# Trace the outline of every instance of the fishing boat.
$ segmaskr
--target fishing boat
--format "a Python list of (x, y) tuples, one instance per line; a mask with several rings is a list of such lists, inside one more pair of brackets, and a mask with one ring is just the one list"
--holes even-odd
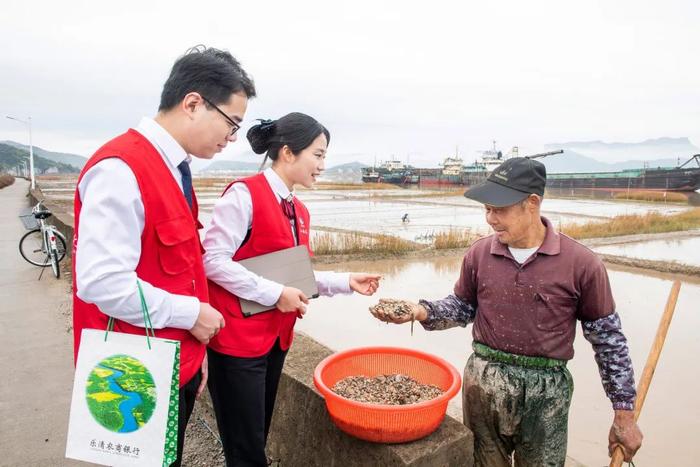
[(391, 159), (378, 166), (368, 167), (362, 168), (362, 181), (366, 183), (385, 183), (403, 185), (417, 184), (419, 179), (415, 168), (400, 161), (395, 159)]

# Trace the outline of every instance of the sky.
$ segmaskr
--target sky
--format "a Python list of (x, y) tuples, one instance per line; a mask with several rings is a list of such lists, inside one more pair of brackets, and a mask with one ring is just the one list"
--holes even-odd
[[(637, 142), (656, 137), (686, 137), (700, 146), (700, 3), (689, 1), (521, 1), (368, 1), (338, 2), (309, 0), (240, 2), (234, 1), (28, 1), (4, 0), (0, 24), (0, 116), (32, 117), (33, 143), (45, 149), (89, 156), (104, 142), (136, 124), (142, 116), (155, 116), (162, 86), (174, 61), (191, 46), (199, 44), (230, 50), (254, 79), (259, 96), (250, 102), (243, 131), (256, 118), (276, 118), (294, 110), (308, 113), (322, 122), (332, 132), (327, 166), (358, 160), (369, 164), (394, 157), (415, 165), (434, 165), (456, 152), (468, 161), (495, 143), (505, 152), (518, 145), (522, 155), (541, 151), (544, 144), (571, 141)], [(0, 117), (0, 139), (29, 143), (26, 125)], [(257, 161), (243, 137), (216, 157), (223, 160)]]

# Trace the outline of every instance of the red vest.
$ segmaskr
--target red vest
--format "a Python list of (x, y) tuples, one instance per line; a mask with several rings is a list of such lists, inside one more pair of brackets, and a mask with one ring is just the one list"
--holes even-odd
[[(217, 352), (238, 357), (258, 357), (268, 353), (279, 336), (282, 350), (287, 350), (293, 341), (293, 329), (298, 314), (289, 312), (285, 313), (275, 308), (249, 317), (242, 316), (239, 299), (209, 279), (209, 292), (212, 306), (222, 313), (226, 321), (226, 326), (210, 341), (209, 346)], [(250, 192), (252, 200), (252, 227), (247, 240), (233, 255), (232, 260), (237, 261), (295, 246), (289, 220), (283, 213), (281, 206), (264, 175), (260, 174), (233, 182), (245, 183)], [(299, 243), (308, 246), (310, 219), (308, 211), (301, 201), (295, 198), (296, 221)]]
[[(208, 293), (202, 258), (202, 249), (197, 229), (202, 225), (197, 221), (198, 209), (193, 191), (193, 210), (189, 208), (180, 188), (157, 150), (140, 133), (131, 130), (107, 143), (92, 156), (82, 170), (78, 182), (91, 167), (106, 158), (117, 157), (126, 163), (135, 175), (140, 191), (145, 213), (144, 227), (141, 239), (141, 256), (135, 271), (139, 278), (170, 293), (197, 297), (202, 302), (208, 302)], [(184, 386), (199, 370), (205, 354), (205, 346), (199, 343), (188, 330), (166, 328), (154, 330), (156, 337), (180, 341), (180, 387)], [(106, 329), (108, 318), (97, 306), (82, 301), (77, 295), (77, 286), (74, 280), (73, 289), (74, 352), (76, 360), (80, 341), (81, 332), (83, 328)], [(81, 253), (76, 249), (79, 232), (81, 204), (79, 193), (76, 188), (74, 207), (73, 278), (75, 278), (76, 257)], [(116, 319), (114, 330), (125, 333), (145, 335), (144, 329)]]

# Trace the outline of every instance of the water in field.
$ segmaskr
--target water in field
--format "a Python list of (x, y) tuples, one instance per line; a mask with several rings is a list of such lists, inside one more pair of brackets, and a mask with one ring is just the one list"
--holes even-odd
[[(311, 214), (312, 226), (391, 235), (418, 242), (430, 242), (435, 234), (453, 229), (466, 230), (478, 234), (487, 234), (490, 230), (486, 222), (482, 205), (461, 196), (424, 196), (432, 192), (417, 190), (310, 190), (297, 192), (298, 197), (305, 203)], [(546, 199), (543, 205), (543, 214), (551, 220), (556, 227), (563, 225), (602, 221), (620, 214), (641, 214), (654, 211), (673, 214), (690, 208), (683, 206), (667, 206), (658, 204), (584, 200)], [(205, 191), (199, 193), (203, 222), (209, 218), (211, 209), (220, 192)], [(408, 221), (402, 220), (408, 213)]]
[[(366, 270), (384, 275), (380, 290), (374, 298), (357, 295), (315, 299), (306, 315), (296, 327), (336, 351), (354, 347), (382, 345), (410, 347), (436, 354), (448, 360), (461, 372), (471, 351), (471, 329), (458, 328), (442, 331), (426, 332), (416, 323), (412, 337), (409, 325), (390, 325), (374, 320), (367, 309), (381, 297), (403, 298), (416, 301), (420, 298), (437, 299), (451, 293), (460, 268), (461, 257), (414, 261), (386, 260), (365, 264), (349, 263), (340, 269), (351, 271)], [(700, 301), (700, 285), (692, 283), (683, 283), (675, 314), (639, 424), (645, 435), (644, 446), (635, 459), (638, 465), (695, 465), (700, 455), (700, 448), (695, 439), (700, 430), (700, 400), (695, 396), (700, 382), (700, 367), (694, 357), (700, 353), (700, 341), (697, 337), (700, 320), (697, 305)], [(579, 327), (575, 344), (576, 357), (568, 364), (576, 385), (569, 420), (569, 455), (587, 466), (607, 465), (607, 436), (613, 413), (610, 404), (603, 391), (590, 344), (583, 337)], [(609, 269), (611, 285), (625, 333), (628, 338), (636, 376), (640, 376), (672, 283), (668, 280)], [(458, 395), (450, 404), (450, 413), (461, 421), (461, 400)]]
[[(415, 188), (407, 189), (396, 188), (381, 190), (355, 189), (325, 189), (297, 190), (297, 195), (307, 206), (311, 214), (312, 226), (398, 236), (404, 239), (424, 243), (430, 243), (435, 234), (453, 229), (466, 230), (478, 234), (488, 234), (490, 229), (486, 223), (482, 205), (453, 192), (443, 193)], [(671, 214), (686, 210), (688, 206), (586, 199), (559, 199), (553, 198), (544, 200), (543, 214), (551, 220), (555, 226), (601, 221), (622, 214), (641, 214), (654, 211)], [(230, 180), (222, 179), (194, 179), (201, 211), (201, 221), (206, 225), (210, 218), (214, 204)], [(47, 198), (65, 201), (72, 201), (76, 177), (41, 180), (41, 187)], [(407, 221), (401, 220), (407, 215)]]
[(700, 236), (696, 237), (682, 238), (675, 239), (673, 238), (667, 239), (609, 245), (594, 248), (596, 251), (601, 253), (647, 260), (664, 261), (670, 261), (693, 266), (700, 266)]

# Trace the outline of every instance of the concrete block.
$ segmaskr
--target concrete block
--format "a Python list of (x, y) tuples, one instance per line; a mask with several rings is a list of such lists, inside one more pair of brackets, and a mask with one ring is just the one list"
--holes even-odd
[(363, 441), (345, 434), (332, 423), (326, 410), (324, 401), (313, 385), (313, 372), (317, 364), (333, 352), (305, 335), (297, 333), (294, 344), (287, 357), (280, 385), (268, 443), (268, 450), (272, 459), (279, 459), (282, 466), (410, 466), (414, 467), (473, 466), (473, 434), (462, 423), (448, 416), (437, 431), (425, 438), (410, 443), (398, 444), (379, 444)]

